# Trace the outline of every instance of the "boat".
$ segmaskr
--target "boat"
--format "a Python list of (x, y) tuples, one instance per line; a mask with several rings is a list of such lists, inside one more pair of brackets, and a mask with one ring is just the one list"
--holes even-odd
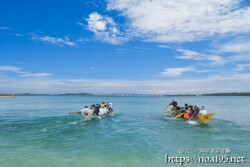
[(73, 112), (69, 113), (70, 115), (75, 114), (81, 114), (81, 112), (85, 119), (99, 118), (100, 120), (103, 116), (107, 116), (112, 115), (113, 112), (112, 103), (107, 103), (107, 107), (108, 111), (106, 114), (102, 115), (96, 115), (94, 111), (94, 109), (89, 109), (93, 112), (83, 112), (79, 111), (77, 112)]
[[(197, 116), (198, 117), (194, 120), (193, 121), (200, 123), (207, 124), (208, 122), (215, 113), (207, 113), (209, 114), (205, 114)], [(173, 109), (174, 108), (171, 104), (171, 110), (169, 111), (167, 111), (165, 112), (169, 114), (174, 112)], [(181, 116), (182, 115), (184, 114), (177, 114), (179, 115), (174, 115), (175, 117), (175, 119)], [(168, 106), (164, 108), (165, 110)], [(173, 115), (172, 113), (171, 116)]]
[(204, 123), (204, 124), (208, 123), (208, 122), (210, 119), (215, 113), (207, 113), (209, 114), (199, 115), (195, 121), (199, 123)]

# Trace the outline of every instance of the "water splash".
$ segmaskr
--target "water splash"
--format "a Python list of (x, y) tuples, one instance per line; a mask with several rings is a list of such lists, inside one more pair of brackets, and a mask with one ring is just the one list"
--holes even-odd
[(193, 125), (197, 125), (198, 123), (199, 122), (191, 121), (187, 121), (188, 124)]
[(47, 132), (47, 128), (44, 128), (40, 131), (43, 132)]

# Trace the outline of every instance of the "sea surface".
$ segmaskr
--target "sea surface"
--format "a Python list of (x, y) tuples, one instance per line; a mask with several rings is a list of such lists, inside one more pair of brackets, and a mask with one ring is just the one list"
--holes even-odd
[[(157, 167), (180, 166), (178, 163), (165, 163), (165, 155), (180, 157), (193, 157), (196, 155), (206, 157), (212, 157), (222, 155), (227, 155), (231, 157), (246, 157), (246, 163), (223, 163), (219, 164), (205, 163), (187, 163), (182, 166), (250, 166), (249, 160), (250, 156), (250, 97), (205, 97), (201, 96), (189, 97), (182, 96), (172, 97), (103, 97), (49, 96), (19, 96), (16, 98), (0, 98), (0, 167), (70, 167)], [(216, 112), (208, 124), (197, 124), (193, 122), (176, 119), (165, 114), (163, 108), (174, 98), (181, 107), (186, 103), (201, 106), (203, 104), (208, 112)], [(69, 115), (70, 112), (76, 112), (83, 108), (85, 104), (101, 103), (102, 101), (111, 102), (113, 103), (114, 114), (100, 119), (85, 120), (81, 114), (75, 115)], [(222, 153), (224, 149), (231, 152)], [(216, 154), (215, 149), (221, 152)], [(209, 151), (209, 153), (204, 153), (204, 151)]]

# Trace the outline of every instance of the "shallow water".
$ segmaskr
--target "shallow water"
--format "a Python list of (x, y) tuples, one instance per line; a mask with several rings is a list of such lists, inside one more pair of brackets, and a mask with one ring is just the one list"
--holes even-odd
[[(172, 99), (172, 97), (75, 97), (67, 96), (63, 97), (55, 96), (20, 96), (16, 98), (0, 98), (0, 166), (8, 167), (15, 166), (23, 166), (27, 167), (40, 166), (64, 166), (123, 167), (131, 166), (136, 167), (151, 167), (180, 166), (177, 164), (165, 164), (165, 154), (172, 156), (193, 156), (198, 153), (187, 153), (187, 149), (194, 151), (200, 148), (206, 149), (221, 148), (230, 148), (231, 153), (227, 155), (250, 157), (249, 132), (250, 123), (249, 119), (250, 97), (174, 97), (178, 102), (179, 106), (185, 103), (194, 104), (200, 106), (204, 104), (208, 112), (216, 112), (207, 125), (172, 118), (164, 114), (163, 109)], [(69, 115), (68, 113), (80, 110), (85, 105), (99, 102), (106, 101), (112, 102), (115, 113), (113, 116), (108, 116), (101, 119), (93, 119), (86, 122), (82, 115)], [(249, 166), (248, 158), (246, 164), (184, 164), (184, 166)], [(208, 156), (225, 155), (213, 153), (208, 154), (200, 153), (201, 156)], [(180, 154), (179, 147), (185, 150), (185, 154)]]

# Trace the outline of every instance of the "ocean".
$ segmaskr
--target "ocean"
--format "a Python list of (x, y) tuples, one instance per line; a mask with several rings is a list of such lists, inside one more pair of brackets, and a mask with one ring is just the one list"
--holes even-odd
[[(62, 167), (157, 167), (180, 166), (180, 163), (166, 162), (166, 155), (176, 157), (214, 157), (219, 156), (238, 157), (246, 157), (246, 163), (208, 163), (194, 162), (184, 163), (183, 166), (249, 166), (250, 151), (250, 110), (250, 97), (242, 97), (244, 96), (232, 97), (184, 96), (168, 97), (170, 96), (148, 97), (100, 97), (68, 96), (19, 96), (16, 98), (0, 98), (0, 167), (46, 167), (44, 166)], [(215, 112), (208, 124), (199, 124), (170, 117), (164, 113), (163, 108), (174, 98), (181, 107), (186, 103), (200, 106), (204, 105), (208, 113)], [(96, 118), (89, 120), (85, 120), (81, 114), (75, 115), (69, 115), (70, 112), (76, 112), (83, 108), (85, 104), (92, 105), (103, 101), (113, 103), (114, 114), (100, 119)]]

